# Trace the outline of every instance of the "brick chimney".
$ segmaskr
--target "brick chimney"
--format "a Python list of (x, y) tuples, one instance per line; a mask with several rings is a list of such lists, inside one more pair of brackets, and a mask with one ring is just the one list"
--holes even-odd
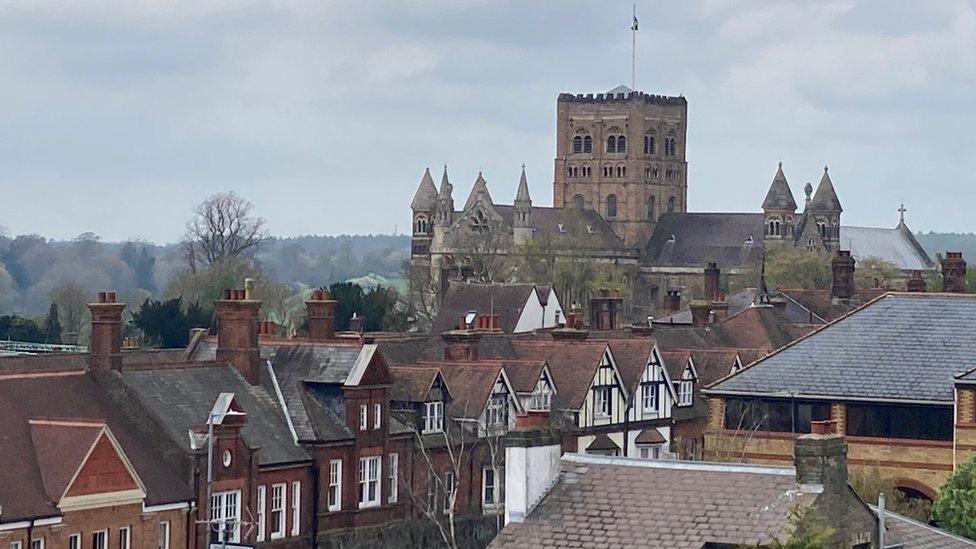
[(321, 342), (329, 341), (335, 339), (335, 311), (337, 302), (331, 298), (331, 293), (327, 290), (314, 290), (309, 300), (305, 302), (307, 310), (309, 332), (309, 336), (312, 341)]
[(667, 290), (663, 299), (662, 307), (664, 315), (669, 315), (680, 311), (681, 307), (681, 294), (680, 290)]
[(704, 300), (693, 299), (690, 303), (690, 308), (692, 316), (692, 325), (696, 327), (703, 327), (708, 325), (709, 323), (711, 311), (711, 302)]
[(794, 449), (794, 460), (797, 484), (822, 485), (825, 493), (839, 494), (846, 491), (848, 478), (847, 473), (847, 448), (845, 436), (836, 433), (837, 422), (833, 420), (811, 421), (811, 433), (796, 438)]
[(832, 298), (840, 300), (849, 299), (853, 296), (855, 290), (854, 279), (855, 261), (849, 250), (838, 250), (831, 262), (832, 278), (832, 285), (831, 294)]
[(95, 303), (87, 304), (91, 314), (91, 330), (88, 363), (89, 370), (94, 372), (121, 371), (122, 366), (121, 343), (122, 345), (121, 331), (122, 315), (125, 307), (125, 303), (116, 303), (116, 292), (99, 292)]
[(260, 373), (261, 363), (259, 347), (259, 315), (262, 301), (250, 299), (250, 288), (243, 289), (225, 290), (224, 298), (215, 302), (215, 311), (218, 321), (218, 344), (215, 358), (219, 361), (230, 363), (251, 385), (257, 385), (260, 381)]
[(704, 299), (715, 302), (723, 301), (723, 297), (720, 293), (719, 283), (720, 277), (720, 271), (715, 262), (710, 262), (704, 271)]
[(478, 349), (481, 338), (481, 334), (475, 331), (463, 330), (453, 330), (442, 333), (442, 338), (444, 345), (444, 357), (445, 361), (474, 361), (478, 360)]
[(942, 292), (954, 293), (966, 293), (966, 261), (963, 259), (962, 252), (951, 252), (947, 251), (945, 258), (941, 258), (941, 264), (943, 280)]
[(926, 292), (926, 282), (921, 271), (917, 270), (911, 270), (905, 285), (908, 292), (921, 293)]
[(364, 333), (364, 317), (359, 316), (355, 311), (349, 322), (349, 331), (360, 334)]

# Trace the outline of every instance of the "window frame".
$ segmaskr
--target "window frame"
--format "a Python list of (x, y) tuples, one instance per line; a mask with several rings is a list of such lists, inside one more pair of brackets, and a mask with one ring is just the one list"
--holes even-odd
[(678, 383), (677, 393), (678, 399), (677, 405), (684, 407), (693, 405), (694, 380), (690, 379), (681, 379)]
[(42, 538), (31, 538), (30, 543), (31, 549), (44, 549), (45, 545), (45, 540), (42, 536)]
[(605, 207), (606, 217), (609, 219), (616, 219), (618, 214), (618, 200), (616, 194), (609, 194), (605, 199)]
[[(275, 483), (271, 485), (272, 491), (270, 500), (271, 504), (270, 513), (271, 530), (268, 537), (272, 540), (281, 539), (285, 537), (286, 514), (287, 483)], [(276, 519), (275, 513), (281, 513)]]
[(169, 521), (160, 521), (157, 525), (157, 549), (170, 549), (170, 541), (171, 529)]
[(265, 541), (267, 534), (266, 516), (267, 498), (267, 485), (259, 485), (257, 488), (257, 508), (256, 512), (257, 526), (256, 539), (259, 543)]
[(382, 403), (374, 403), (373, 408), (374, 415), (373, 426), (373, 430), (379, 430), (382, 426)]
[[(100, 529), (92, 532), (92, 538), (91, 549), (108, 549), (109, 541), (108, 537), (109, 529)], [(96, 540), (96, 536), (99, 536), (102, 541), (101, 545), (98, 544)]]
[(359, 413), (359, 431), (366, 431), (368, 423), (368, 405), (365, 403), (361, 403)]
[(388, 503), (396, 503), (398, 499), (399, 464), (399, 455), (397, 452), (389, 453), (387, 458), (389, 487), (388, 496)]
[[(499, 480), (500, 474), (496, 476), (495, 469), (491, 466), (482, 466), (482, 476), (481, 497), (483, 509), (488, 510), (495, 509), (501, 502), (501, 497)], [(489, 492), (491, 496), (489, 499)]]
[(445, 514), (449, 514), (453, 508), (452, 494), (455, 484), (455, 480), (453, 471), (444, 472), (444, 477), (443, 481), (444, 485), (444, 504), (442, 509)]
[(599, 386), (593, 388), (593, 412), (594, 418), (602, 419), (611, 417), (612, 413), (612, 409), (610, 403), (612, 392), (610, 386)]
[[(68, 549), (81, 549), (81, 533), (76, 532), (71, 534), (68, 539)], [(16, 542), (11, 542), (10, 547), (14, 547), (14, 543), (17, 543), (19, 548), (19, 541), (14, 541)]]
[(131, 549), (131, 527), (127, 525), (119, 527), (119, 549)]
[(641, 459), (660, 459), (663, 452), (663, 443), (658, 443), (652, 444), (637, 445), (639, 458)]
[(492, 393), (489, 397), (485, 413), (485, 424), (488, 429), (495, 428), (504, 428), (508, 426), (508, 395), (505, 393)]
[[(381, 456), (365, 456), (360, 458), (359, 485), (359, 509), (376, 507), (382, 504), (382, 493), (380, 480), (382, 465), (382, 460)], [(370, 489), (373, 488), (373, 494), (370, 498)]]
[[(327, 510), (330, 512), (339, 511), (342, 507), (342, 471), (343, 459), (331, 459), (329, 472), (330, 476), (329, 491), (327, 495)], [(334, 492), (335, 502), (332, 501)]]
[(659, 382), (646, 382), (641, 384), (642, 390), (641, 401), (642, 399), (642, 411), (645, 413), (659, 413), (660, 409), (659, 404)]
[(424, 403), (423, 422), (424, 422), (422, 434), (435, 433), (443, 432), (444, 426), (444, 402), (440, 400), (436, 401), (429, 401)]
[(292, 513), (291, 536), (299, 536), (301, 528), (301, 481), (296, 480), (291, 482), (291, 511)]

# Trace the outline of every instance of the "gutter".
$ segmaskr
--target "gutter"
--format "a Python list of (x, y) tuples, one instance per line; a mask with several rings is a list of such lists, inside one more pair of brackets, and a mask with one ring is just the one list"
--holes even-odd
[(864, 397), (837, 395), (799, 394), (781, 391), (775, 392), (738, 391), (728, 390), (704, 389), (699, 391), (707, 396), (737, 396), (779, 398), (791, 398), (805, 400), (819, 400), (865, 402), (874, 402), (894, 404), (916, 404), (942, 406), (953, 406), (954, 402), (947, 400), (905, 399), (898, 399), (878, 397)]

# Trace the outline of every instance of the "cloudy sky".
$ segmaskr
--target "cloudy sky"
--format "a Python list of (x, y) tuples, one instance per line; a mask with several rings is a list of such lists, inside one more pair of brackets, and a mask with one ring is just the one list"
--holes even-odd
[[(496, 200), (512, 200), (523, 161), (536, 203), (551, 203), (555, 98), (561, 92), (602, 92), (630, 80), (630, 1), (402, 1), (54, 2), (0, 1), (0, 224), (13, 233), (34, 232), (65, 239), (90, 230), (111, 241), (135, 237), (163, 242), (179, 239), (192, 207), (210, 193), (232, 189), (252, 201), (275, 235), (390, 232), (409, 225), (409, 203), (425, 167), (447, 165), (461, 201), (481, 169)], [(637, 87), (654, 93), (682, 94), (689, 100), (689, 201), (695, 211), (756, 211), (780, 160), (800, 203), (804, 182), (817, 181), (822, 165), (829, 164), (847, 224), (895, 226), (899, 202), (906, 203), (910, 227), (921, 230), (976, 231), (969, 204), (976, 198), (976, 9), (968, 1), (644, 1), (639, 4)]]

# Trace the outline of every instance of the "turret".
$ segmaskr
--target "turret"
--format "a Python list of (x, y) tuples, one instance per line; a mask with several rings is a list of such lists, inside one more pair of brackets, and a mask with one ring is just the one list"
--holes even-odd
[(436, 207), (437, 199), (437, 190), (433, 182), (429, 169), (427, 168), (422, 178), (419, 186), (411, 203), (411, 207), (413, 214), (413, 235), (428, 235), (431, 233), (433, 224), (433, 215)]
[(453, 223), (454, 206), (453, 195), (453, 187), (449, 181), (447, 170), (447, 166), (445, 165), (439, 192), (437, 198), (436, 224), (442, 227), (446, 227)]
[(827, 166), (825, 166), (821, 180), (814, 195), (807, 208), (806, 212), (810, 217), (807, 223), (814, 222), (825, 246), (829, 250), (838, 250), (840, 241), (840, 216), (842, 208), (829, 176)]
[(797, 206), (782, 168), (782, 162), (780, 162), (762, 205), (764, 213), (764, 229), (765, 239), (776, 241), (791, 238), (794, 232), (794, 217)]
[(516, 244), (520, 244), (525, 242), (531, 240), (533, 231), (531, 223), (532, 203), (530, 198), (524, 164), (523, 165), (520, 180), (514, 204), (513, 235)]

